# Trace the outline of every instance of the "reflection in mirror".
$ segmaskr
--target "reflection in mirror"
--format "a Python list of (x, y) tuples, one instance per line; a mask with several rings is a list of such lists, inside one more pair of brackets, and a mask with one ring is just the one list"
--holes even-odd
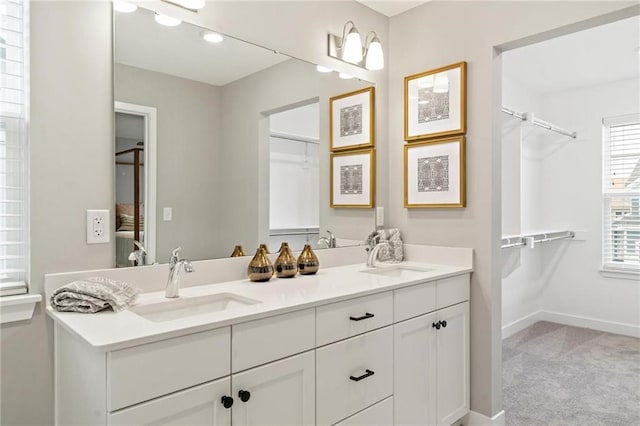
[[(260, 243), (267, 243), (271, 252), (277, 252), (282, 241), (287, 241), (293, 250), (300, 250), (307, 242), (317, 249), (319, 237), (329, 237), (328, 230), (349, 229), (335, 235), (338, 245), (361, 242), (374, 226), (372, 214), (357, 227), (340, 225), (341, 218), (354, 216), (328, 207), (329, 157), (328, 130), (328, 98), (372, 85), (366, 81), (338, 79), (337, 73), (319, 73), (314, 65), (225, 36), (221, 42), (211, 43), (203, 40), (203, 28), (184, 23), (176, 27), (164, 27), (155, 22), (151, 11), (139, 8), (135, 13), (115, 13), (114, 94), (116, 101), (157, 110), (156, 161), (144, 159), (139, 167), (140, 213), (137, 221), (134, 216), (130, 240), (116, 248), (118, 266), (131, 265), (136, 223), (139, 237), (149, 253), (156, 252), (158, 262), (165, 263), (173, 247), (182, 246), (184, 257), (192, 260), (229, 257), (236, 245), (242, 245), (245, 254), (252, 254)], [(134, 209), (135, 166), (122, 164), (116, 170), (117, 201)], [(116, 152), (139, 147), (147, 150), (148, 142), (136, 136), (117, 134)], [(157, 191), (150, 190), (149, 181), (155, 182)], [(119, 234), (123, 223), (116, 218)], [(116, 121), (127, 119), (118, 113)], [(157, 177), (148, 170), (157, 168)], [(149, 226), (155, 221), (155, 233)]]

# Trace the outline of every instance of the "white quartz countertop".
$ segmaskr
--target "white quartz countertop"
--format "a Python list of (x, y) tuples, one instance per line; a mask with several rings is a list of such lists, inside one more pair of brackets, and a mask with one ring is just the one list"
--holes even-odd
[[(257, 304), (198, 314), (172, 320), (156, 322), (147, 319), (129, 310), (117, 313), (106, 311), (93, 314), (58, 312), (47, 306), (47, 313), (58, 324), (100, 350), (110, 351), (257, 319), (385, 291), (471, 272), (470, 267), (409, 262), (380, 265), (377, 268), (394, 268), (399, 265), (412, 266), (429, 270), (414, 270), (402, 269), (392, 274), (378, 274), (362, 272), (368, 268), (363, 264), (358, 264), (320, 269), (316, 275), (297, 275), (293, 278), (285, 279), (273, 278), (269, 281), (260, 283), (251, 282), (247, 279), (185, 288), (180, 291), (180, 299), (227, 293), (256, 300)], [(164, 291), (140, 294), (135, 306), (148, 305), (169, 300), (164, 297)]]

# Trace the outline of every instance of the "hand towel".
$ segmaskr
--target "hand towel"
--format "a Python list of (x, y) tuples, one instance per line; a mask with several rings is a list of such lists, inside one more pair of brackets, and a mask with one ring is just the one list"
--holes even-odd
[(51, 297), (50, 302), (52, 307), (57, 311), (66, 312), (95, 313), (108, 308), (112, 308), (116, 312), (120, 311), (125, 309), (133, 304), (140, 290), (129, 285), (129, 284), (104, 277), (93, 277), (85, 279), (79, 280), (70, 283), (56, 290)]

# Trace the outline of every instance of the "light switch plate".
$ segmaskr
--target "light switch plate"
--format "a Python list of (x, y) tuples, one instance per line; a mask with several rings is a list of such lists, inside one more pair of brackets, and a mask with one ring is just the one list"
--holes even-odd
[(170, 207), (167, 207), (163, 208), (163, 220), (166, 221), (171, 221), (172, 219), (172, 208)]
[(87, 222), (86, 228), (87, 238), (87, 244), (93, 244), (110, 243), (110, 210), (87, 210), (87, 216), (86, 214)]
[(376, 207), (376, 225), (377, 227), (381, 227), (384, 226), (384, 207)]

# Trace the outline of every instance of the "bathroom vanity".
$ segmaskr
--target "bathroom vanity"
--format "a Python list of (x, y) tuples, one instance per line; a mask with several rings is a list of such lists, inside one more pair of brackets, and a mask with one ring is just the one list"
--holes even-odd
[(47, 311), (55, 323), (56, 424), (115, 425), (166, 424), (211, 425), (361, 425), (452, 424), (469, 412), (469, 266), (404, 263), (371, 269), (359, 264), (322, 268), (317, 275), (275, 280), (262, 284), (241, 280), (183, 288), (179, 300), (163, 301), (163, 292), (143, 293), (132, 310), (88, 315)]

